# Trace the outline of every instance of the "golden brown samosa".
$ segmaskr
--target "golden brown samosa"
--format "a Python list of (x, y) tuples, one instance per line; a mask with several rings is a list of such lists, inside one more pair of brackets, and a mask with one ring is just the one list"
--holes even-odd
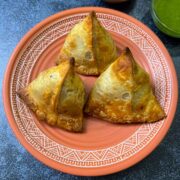
[(84, 75), (98, 75), (104, 71), (107, 67), (110, 64), (118, 57), (117, 52), (116, 46), (113, 40), (110, 35), (100, 23), (97, 18), (95, 12), (91, 12), (87, 17), (80, 22), (74, 26), (68, 35), (61, 50), (58, 58), (57, 63), (58, 64), (64, 59), (66, 59), (70, 57), (75, 57), (75, 68), (76, 72), (77, 72)]
[(18, 92), (19, 95), (29, 107), (37, 115), (38, 119), (46, 121), (48, 124), (57, 126), (66, 130), (73, 131), (82, 131), (83, 125), (83, 109), (85, 101), (85, 91), (84, 86), (80, 78), (74, 72), (74, 59), (73, 59), (62, 62), (58, 66), (52, 67), (40, 73), (37, 78), (30, 83), (27, 87), (23, 89)]
[(100, 76), (97, 80), (90, 94), (89, 100), (86, 105), (85, 111), (89, 114), (95, 117), (109, 121), (115, 123), (126, 123), (149, 122), (154, 122), (162, 119), (166, 116), (164, 111), (161, 107), (153, 93), (151, 85), (149, 76), (135, 61), (129, 49), (127, 48), (116, 61), (111, 64)]

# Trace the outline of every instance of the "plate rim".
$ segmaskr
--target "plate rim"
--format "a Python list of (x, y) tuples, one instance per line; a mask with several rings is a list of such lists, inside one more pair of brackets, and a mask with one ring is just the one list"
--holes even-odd
[[(172, 59), (164, 45), (154, 32), (148, 27), (133, 17), (129, 15), (119, 11), (107, 8), (97, 7), (80, 7), (78, 8), (74, 8), (66, 10), (60, 12), (50, 16), (40, 22), (27, 32), (18, 43), (9, 59), (4, 75), (2, 94), (3, 98), (4, 110), (10, 126), (19, 142), (22, 144), (29, 153), (41, 162), (45, 164), (50, 167), (63, 172), (68, 173), (75, 175), (86, 176), (98, 176), (110, 174), (126, 169), (132, 166), (140, 161), (150, 154), (159, 144), (163, 140), (169, 129), (174, 117), (176, 111), (178, 98), (178, 84), (176, 72)], [(32, 36), (34, 34), (39, 31), (42, 27), (59, 18), (62, 18), (74, 14), (83, 13), (88, 12), (93, 10), (97, 12), (109, 14), (117, 16), (123, 18), (127, 19), (132, 22), (139, 26), (149, 34), (152, 38), (158, 45), (161, 49), (165, 57), (166, 57), (169, 68), (171, 71), (172, 85), (173, 83), (172, 90), (173, 94), (172, 95), (172, 100), (170, 103), (171, 114), (170, 112), (167, 122), (166, 120), (163, 126), (158, 133), (150, 143), (144, 148), (136, 154), (130, 158), (120, 163), (121, 163), (121, 167), (118, 167), (119, 163), (112, 165), (103, 167), (89, 168), (84, 168), (68, 166), (54, 161), (47, 157), (42, 154), (33, 148), (25, 139), (22, 135), (17, 126), (14, 120), (13, 113), (11, 107), (10, 99), (9, 95), (10, 77), (15, 62), (20, 50)]]

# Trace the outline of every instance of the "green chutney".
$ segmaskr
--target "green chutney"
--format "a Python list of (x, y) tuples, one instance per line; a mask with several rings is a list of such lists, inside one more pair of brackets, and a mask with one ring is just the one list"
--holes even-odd
[(152, 13), (153, 19), (155, 22), (158, 28), (167, 34), (176, 37), (180, 37), (180, 0), (153, 0), (152, 9), (153, 12)]

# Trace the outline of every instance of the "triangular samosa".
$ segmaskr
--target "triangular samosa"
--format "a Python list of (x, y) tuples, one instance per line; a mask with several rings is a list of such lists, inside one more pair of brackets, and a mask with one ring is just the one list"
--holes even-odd
[(121, 55), (118, 59), (113, 62), (100, 76), (97, 80), (90, 94), (88, 102), (87, 102), (85, 111), (89, 114), (95, 117), (109, 121), (115, 123), (126, 123), (149, 122), (154, 122), (162, 119), (166, 116), (165, 113), (161, 107), (154, 94), (150, 83), (150, 79), (148, 73), (143, 70), (135, 61), (128, 47)]
[(83, 109), (85, 101), (85, 91), (83, 83), (79, 77), (79, 76), (74, 73), (74, 58), (63, 62), (58, 65), (59, 66), (52, 67), (40, 73), (37, 78), (30, 83), (27, 87), (23, 89), (18, 92), (19, 95), (29, 107), (37, 115), (38, 119), (46, 121), (48, 124), (57, 126), (66, 130), (73, 131), (82, 131), (83, 125)]
[(110, 63), (111, 64), (118, 56), (116, 46), (113, 40), (110, 35), (100, 23), (97, 18), (95, 12), (92, 12), (80, 22), (74, 26), (66, 38), (63, 46), (61, 50), (58, 58), (57, 63), (58, 64), (64, 59), (66, 59), (70, 57), (74, 57), (75, 59), (75, 68), (76, 72), (77, 72), (84, 75), (98, 75), (104, 71)]

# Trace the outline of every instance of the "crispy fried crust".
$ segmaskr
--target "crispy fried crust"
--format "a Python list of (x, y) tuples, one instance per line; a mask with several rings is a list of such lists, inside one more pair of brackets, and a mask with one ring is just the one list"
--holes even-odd
[(91, 12), (84, 20), (74, 26), (66, 38), (65, 42), (61, 50), (58, 58), (57, 63), (58, 64), (64, 59), (66, 59), (70, 57), (75, 57), (75, 71), (81, 74), (86, 75), (98, 75), (104, 71), (110, 63), (114, 61), (117, 57), (117, 50), (114, 42), (109, 34), (101, 25), (96, 16), (95, 12)]
[[(17, 92), (19, 96), (37, 116), (39, 120), (44, 120), (50, 125), (57, 126), (66, 130), (71, 131), (77, 132), (82, 131), (83, 127), (83, 109), (85, 101), (85, 90), (82, 82), (80, 78), (74, 73), (73, 64), (73, 60), (69, 60), (71, 61), (66, 61), (62, 62), (59, 66), (53, 67), (39, 74), (40, 75), (25, 88)], [(78, 103), (74, 102), (78, 99)], [(66, 110), (63, 110), (65, 106)], [(78, 112), (76, 114), (73, 112)]]
[(166, 116), (164, 111), (161, 107), (153, 93), (148, 74), (136, 63), (129, 49), (126, 49), (118, 59), (107, 68), (107, 70), (101, 74), (101, 75), (97, 80), (90, 94), (89, 99), (86, 105), (85, 111), (92, 116), (96, 117), (115, 123), (127, 123), (150, 122), (154, 122), (162, 119)]

